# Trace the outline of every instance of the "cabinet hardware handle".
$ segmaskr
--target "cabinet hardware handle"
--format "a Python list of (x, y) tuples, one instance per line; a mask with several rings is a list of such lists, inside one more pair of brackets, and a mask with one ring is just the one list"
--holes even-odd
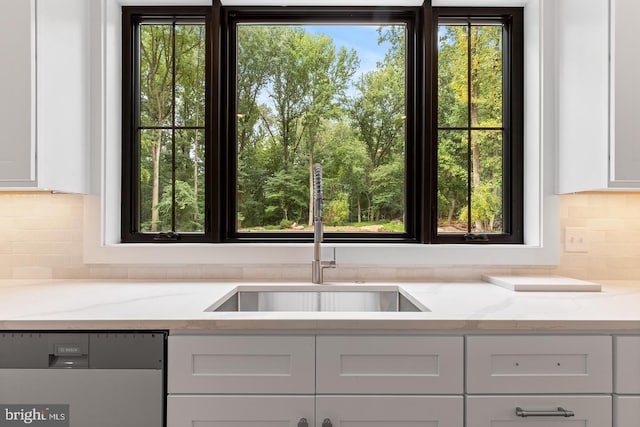
[(535, 411), (525, 410), (520, 407), (516, 407), (515, 412), (516, 416), (524, 418), (529, 417), (563, 417), (567, 418), (575, 416), (574, 411), (568, 410), (558, 406), (556, 410), (546, 411)]
[(298, 423), (297, 426), (298, 427), (309, 427), (308, 422), (306, 418), (301, 418)]
[(329, 418), (326, 418), (323, 420), (322, 427), (333, 427), (331, 420)]

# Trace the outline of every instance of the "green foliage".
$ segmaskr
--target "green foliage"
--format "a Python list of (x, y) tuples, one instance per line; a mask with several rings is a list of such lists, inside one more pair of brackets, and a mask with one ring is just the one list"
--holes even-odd
[(328, 225), (339, 225), (344, 223), (348, 220), (349, 214), (349, 207), (348, 194), (341, 192), (334, 196), (335, 197), (328, 202), (325, 214), (325, 220)]
[(280, 222), (280, 228), (283, 229), (288, 229), (292, 227), (295, 222), (290, 220), (282, 219)]
[(378, 213), (375, 219), (401, 219), (404, 211), (404, 195), (402, 191), (398, 191), (398, 189), (404, 190), (404, 159), (398, 156), (390, 163), (382, 165), (375, 169), (372, 174), (372, 185), (373, 201), (372, 206)]
[(267, 223), (274, 224), (279, 224), (282, 219), (298, 222), (303, 218), (307, 208), (308, 197), (307, 188), (298, 184), (306, 181), (306, 169), (297, 168), (293, 170), (282, 170), (275, 173), (268, 179), (265, 185), (266, 199), (267, 205), (265, 211)]
[[(502, 27), (498, 25), (472, 26), (453, 25), (440, 27), (438, 59), (438, 127), (502, 128)], [(438, 135), (438, 224), (451, 224), (457, 220), (466, 224), (471, 209), (473, 232), (500, 231), (502, 206), (502, 140), (501, 131), (471, 131), (470, 141), (466, 130), (441, 130)], [(471, 181), (467, 174), (471, 170)], [(471, 189), (471, 200), (467, 199)]]
[(163, 191), (161, 200), (157, 207), (161, 214), (160, 218), (167, 222), (161, 222), (160, 227), (161, 230), (171, 230), (170, 220), (172, 215), (172, 208), (175, 208), (176, 222), (180, 230), (185, 232), (202, 231), (202, 214), (195, 197), (192, 185), (184, 181), (176, 180), (175, 185), (175, 205), (172, 201), (173, 190), (171, 185), (166, 185)]
[[(236, 222), (243, 229), (287, 229), (295, 223), (310, 225), (312, 204), (311, 167), (318, 161), (324, 169), (325, 220), (336, 227), (368, 224), (383, 231), (404, 232), (406, 141), (406, 31), (404, 26), (383, 26), (378, 29), (379, 44), (388, 48), (373, 70), (359, 74), (360, 59), (354, 51), (337, 47), (329, 36), (307, 33), (303, 27), (267, 25), (241, 25), (237, 32), (237, 112), (237, 155)], [(140, 120), (144, 127), (168, 126), (175, 119), (177, 126), (198, 127), (204, 125), (205, 49), (203, 25), (177, 25), (151, 24), (140, 27)], [(140, 226), (142, 231), (202, 231), (204, 227), (204, 129), (165, 131), (150, 129), (140, 132)], [(502, 30), (500, 26), (475, 27), (447, 26), (440, 30), (438, 80), (438, 127), (502, 127)], [(466, 131), (445, 130), (438, 134), (438, 220), (440, 224), (466, 222), (470, 203), (475, 230), (494, 231), (502, 227), (502, 135), (500, 131), (473, 131), (469, 142)], [(471, 37), (471, 76), (468, 76), (467, 38)], [(174, 37), (176, 64), (172, 64)], [(174, 103), (171, 83), (176, 82)], [(471, 110), (466, 109), (471, 92)]]
[[(176, 25), (144, 23), (140, 27), (140, 125), (151, 129), (140, 130), (140, 231), (204, 231), (204, 164), (205, 30), (204, 25), (190, 24)], [(175, 131), (152, 129), (156, 127), (171, 125), (175, 120), (176, 126), (189, 126), (193, 129)], [(175, 195), (171, 184), (175, 178)], [(173, 84), (175, 80), (175, 99), (173, 95)], [(174, 209), (177, 215), (172, 223)], [(177, 59), (173, 65), (173, 56)]]

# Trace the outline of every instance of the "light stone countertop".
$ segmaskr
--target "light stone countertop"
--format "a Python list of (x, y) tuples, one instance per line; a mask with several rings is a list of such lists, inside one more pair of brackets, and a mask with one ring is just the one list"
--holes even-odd
[[(499, 330), (546, 331), (622, 331), (640, 333), (640, 282), (626, 281), (603, 281), (602, 292), (515, 292), (484, 282), (384, 283), (398, 286), (432, 311), (423, 313), (318, 312), (205, 312), (207, 308), (239, 286), (273, 286), (275, 283), (153, 281), (33, 280), (0, 280), (0, 330), (124, 330), (139, 329), (207, 331), (222, 330), (356, 330), (495, 331)], [(362, 288), (377, 284), (367, 282)]]

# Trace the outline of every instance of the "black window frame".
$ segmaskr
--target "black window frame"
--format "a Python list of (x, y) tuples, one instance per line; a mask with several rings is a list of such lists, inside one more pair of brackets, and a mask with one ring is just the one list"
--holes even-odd
[[(235, 229), (237, 207), (235, 199), (236, 184), (235, 93), (235, 54), (233, 46), (234, 25), (239, 22), (303, 24), (334, 23), (387, 23), (404, 22), (407, 26), (407, 121), (405, 161), (405, 209), (407, 213), (404, 233), (325, 233), (325, 241), (339, 243), (407, 243), (430, 244), (459, 243), (523, 243), (523, 18), (522, 8), (431, 8), (429, 0), (421, 7), (224, 7), (215, 0), (212, 6), (195, 6), (123, 7), (122, 151), (122, 178), (121, 239), (123, 243), (161, 243), (166, 242), (199, 243), (268, 242), (291, 243), (312, 241), (312, 233), (289, 232), (265, 233), (238, 233)], [(510, 111), (509, 120), (511, 139), (503, 156), (509, 165), (510, 180), (505, 180), (503, 199), (505, 222), (505, 233), (459, 234), (437, 234), (437, 84), (438, 20), (443, 17), (467, 18), (500, 17), (507, 27), (509, 76), (504, 76), (508, 81)], [(136, 229), (139, 216), (138, 192), (140, 155), (135, 136), (139, 114), (136, 77), (139, 69), (139, 59), (136, 53), (137, 26), (141, 20), (182, 16), (205, 16), (207, 61), (205, 71), (207, 80), (205, 110), (205, 229), (203, 233), (141, 232)]]
[[(523, 174), (524, 168), (524, 47), (523, 8), (471, 7), (433, 7), (431, 29), (432, 33), (431, 78), (431, 150), (431, 181), (433, 182), (431, 198), (432, 208), (432, 219), (429, 230), (430, 235), (429, 242), (437, 244), (468, 243), (489, 243), (520, 244), (524, 242), (523, 224), (524, 214), (523, 196), (524, 186)], [(438, 171), (438, 96), (438, 32), (440, 23), (457, 22), (462, 21), (469, 24), (485, 22), (499, 22), (503, 24), (503, 124), (505, 141), (503, 147), (503, 201), (504, 231), (500, 233), (439, 233), (437, 221)]]
[[(212, 179), (216, 156), (209, 143), (211, 139), (217, 113), (212, 82), (218, 78), (214, 73), (216, 66), (211, 61), (214, 57), (212, 50), (215, 44), (213, 38), (214, 15), (211, 7), (195, 6), (135, 6), (122, 8), (122, 68), (123, 72), (122, 85), (122, 169), (121, 196), (121, 241), (129, 243), (152, 242), (156, 243), (173, 242), (193, 243), (210, 242), (215, 239), (212, 223)], [(177, 233), (174, 231), (154, 232), (141, 232), (138, 227), (140, 214), (139, 191), (140, 174), (139, 170), (140, 152), (138, 130), (142, 128), (140, 124), (139, 41), (139, 26), (144, 21), (174, 23), (182, 21), (192, 21), (197, 19), (204, 23), (206, 36), (205, 47), (206, 51), (205, 76), (206, 81), (205, 96), (205, 122), (204, 126), (205, 150), (204, 162), (205, 166), (205, 184), (204, 229), (203, 233)], [(171, 130), (175, 132), (179, 127), (172, 123)]]
[(422, 32), (421, 8), (414, 7), (236, 7), (223, 9), (222, 56), (227, 58), (221, 96), (224, 105), (228, 106), (222, 113), (221, 123), (225, 125), (222, 141), (227, 141), (222, 157), (228, 159), (225, 163), (230, 169), (225, 175), (224, 187), (227, 191), (221, 205), (226, 207), (223, 234), (226, 242), (313, 242), (313, 232), (256, 232), (240, 233), (235, 230), (236, 216), (236, 160), (235, 79), (235, 27), (237, 23), (274, 24), (368, 24), (403, 24), (407, 26), (407, 52), (415, 51), (416, 55), (407, 55), (406, 70), (407, 106), (406, 110), (405, 159), (405, 209), (407, 217), (404, 233), (368, 233), (324, 232), (324, 242), (375, 243), (415, 243), (421, 240), (421, 224), (417, 219), (422, 217), (419, 201), (422, 193), (421, 181), (413, 171), (421, 169), (417, 163), (424, 157), (421, 151), (423, 146), (422, 133), (416, 130), (422, 116), (422, 110), (418, 94), (423, 92), (423, 81), (418, 78), (422, 72), (422, 39), (416, 36)]

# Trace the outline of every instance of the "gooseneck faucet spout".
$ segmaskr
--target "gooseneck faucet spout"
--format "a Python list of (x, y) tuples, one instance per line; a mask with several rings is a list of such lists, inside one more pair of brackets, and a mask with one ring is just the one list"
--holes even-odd
[(321, 258), (322, 255), (321, 244), (323, 240), (323, 227), (322, 214), (323, 202), (322, 179), (322, 166), (319, 164), (315, 164), (314, 169), (313, 181), (314, 201), (314, 251), (312, 265), (312, 283), (317, 284), (323, 284), (323, 268), (335, 268), (335, 260), (329, 261), (322, 261)]

